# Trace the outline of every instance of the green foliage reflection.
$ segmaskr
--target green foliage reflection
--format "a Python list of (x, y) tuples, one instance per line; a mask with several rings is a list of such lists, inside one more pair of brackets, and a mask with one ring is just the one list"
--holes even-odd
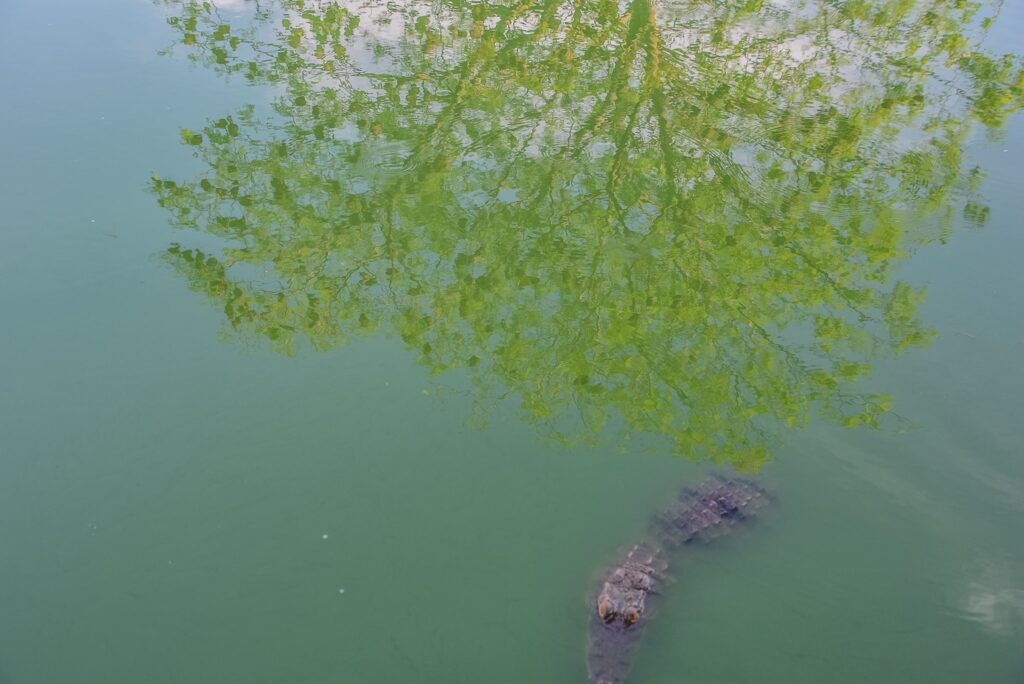
[(915, 311), (923, 293), (893, 279), (893, 269), (917, 244), (944, 236), (957, 211), (983, 221), (986, 208), (966, 198), (980, 172), (962, 167), (963, 143), (977, 121), (994, 129), (1024, 103), (1024, 72), (1016, 58), (985, 55), (978, 45), (993, 8), (957, 1), (666, 2), (589, 0), (453, 1), (402, 7), (290, 0), (228, 16), (209, 3), (167, 0), (178, 41), (199, 63), (278, 89), (272, 112), (262, 116), (251, 106), (181, 136), (207, 168), (191, 183), (155, 177), (151, 186), (176, 223), (220, 238), (217, 249), (172, 246), (167, 257), (195, 288), (222, 307), (232, 330), (291, 354), (302, 340), (321, 350), (377, 329), (396, 332), (430, 369), (469, 368), (483, 392), (515, 392), (530, 415), (565, 430), (565, 415), (578, 415), (580, 435), (596, 434), (610, 418), (635, 431), (665, 435), (677, 453), (755, 468), (768, 457), (766, 428), (777, 421), (800, 426), (816, 413), (849, 425), (876, 425), (891, 409), (888, 397), (855, 391), (874, 356), (928, 343)]

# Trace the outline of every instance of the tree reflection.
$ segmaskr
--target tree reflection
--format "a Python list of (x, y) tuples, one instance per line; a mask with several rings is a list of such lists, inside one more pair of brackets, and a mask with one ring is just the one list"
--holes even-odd
[(777, 421), (796, 426), (819, 414), (849, 425), (876, 425), (891, 410), (889, 397), (856, 390), (873, 357), (928, 343), (930, 335), (915, 315), (922, 293), (892, 276), (915, 245), (944, 236), (958, 213), (981, 222), (986, 209), (968, 198), (979, 172), (962, 165), (963, 143), (977, 121), (995, 130), (1024, 102), (1024, 73), (1015, 58), (986, 55), (978, 46), (994, 8), (948, 1), (681, 2), (570, 0), (371, 5), (285, 0), (238, 15), (221, 14), (213, 3), (167, 1), (178, 42), (193, 58), (215, 69), (278, 88), (272, 112), (262, 116), (251, 106), (182, 135), (207, 169), (190, 183), (154, 177), (152, 187), (177, 224), (221, 238), (217, 249), (172, 245), (167, 257), (195, 288), (222, 307), (231, 329), (291, 354), (302, 340), (323, 351), (367, 331), (395, 331), (431, 370), (469, 367), (483, 396), (514, 392), (527, 412), (567, 438), (597, 434), (608, 418), (632, 431), (664, 435), (679, 454), (755, 468), (768, 457), (768, 428)]

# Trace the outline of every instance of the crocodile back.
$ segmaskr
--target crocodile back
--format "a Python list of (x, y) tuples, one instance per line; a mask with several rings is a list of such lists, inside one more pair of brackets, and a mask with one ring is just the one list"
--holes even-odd
[(715, 475), (708, 478), (696, 487), (683, 489), (674, 503), (659, 512), (655, 517), (654, 526), (656, 535), (669, 547), (676, 547), (696, 541), (706, 542), (728, 532), (735, 524), (752, 516), (769, 501), (766, 492), (751, 481), (738, 477), (728, 477)]

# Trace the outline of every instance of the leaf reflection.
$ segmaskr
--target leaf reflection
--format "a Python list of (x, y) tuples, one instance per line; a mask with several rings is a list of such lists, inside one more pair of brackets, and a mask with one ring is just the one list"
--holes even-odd
[(154, 178), (151, 187), (176, 224), (221, 238), (217, 250), (173, 245), (167, 257), (195, 288), (222, 307), (232, 330), (292, 354), (303, 340), (321, 351), (375, 330), (395, 331), (433, 371), (467, 367), (483, 393), (514, 392), (528, 414), (568, 438), (597, 434), (607, 421), (668, 438), (675, 453), (755, 469), (768, 458), (769, 428), (779, 422), (798, 427), (817, 414), (847, 425), (877, 426), (891, 410), (891, 398), (855, 388), (875, 358), (929, 342), (916, 310), (923, 294), (893, 276), (916, 245), (944, 237), (960, 212), (982, 222), (988, 210), (969, 195), (981, 172), (963, 166), (964, 140), (978, 121), (993, 130), (1024, 103), (1024, 72), (1016, 58), (985, 55), (978, 46), (998, 7), (942, 0), (763, 2), (540, 0), (386, 5), (287, 0), (230, 14), (209, 3), (165, 0), (179, 45), (208, 67), (277, 88), (272, 113), (250, 106), (181, 136), (207, 167), (193, 182)]

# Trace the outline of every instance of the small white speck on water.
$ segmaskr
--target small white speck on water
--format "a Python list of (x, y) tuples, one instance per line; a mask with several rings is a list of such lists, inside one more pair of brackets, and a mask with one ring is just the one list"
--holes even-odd
[(90, 219), (90, 223), (94, 223), (96, 222), (95, 219)]
[(345, 593), (345, 589), (341, 588), (339, 590), (339, 594), (343, 594)]
[(324, 540), (327, 540), (329, 537), (329, 535), (325, 533), (324, 535), (323, 533), (321, 538)]

